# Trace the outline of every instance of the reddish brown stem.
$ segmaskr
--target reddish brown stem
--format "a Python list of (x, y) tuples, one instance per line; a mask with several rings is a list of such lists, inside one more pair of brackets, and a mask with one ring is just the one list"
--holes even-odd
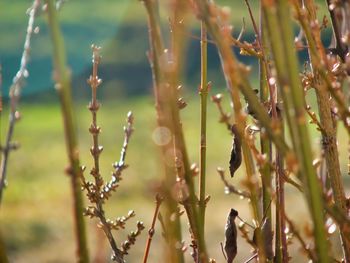
[(153, 217), (151, 226), (148, 232), (148, 237), (145, 250), (143, 259), (143, 263), (146, 263), (148, 259), (150, 248), (154, 233), (155, 233), (155, 226), (156, 220), (158, 216), (160, 207), (163, 200), (163, 199), (158, 193), (156, 196), (156, 206)]

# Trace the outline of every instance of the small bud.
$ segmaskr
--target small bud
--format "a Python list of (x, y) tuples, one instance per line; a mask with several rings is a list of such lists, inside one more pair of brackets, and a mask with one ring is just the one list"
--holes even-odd
[(197, 176), (199, 172), (199, 169), (197, 164), (195, 163), (193, 163), (190, 168), (191, 172), (192, 170), (192, 175), (195, 176)]
[(40, 32), (40, 29), (37, 25), (34, 30), (34, 33), (37, 34)]
[(184, 100), (183, 98), (179, 98), (177, 101), (177, 106), (178, 104), (179, 109), (184, 109), (187, 105), (187, 104)]
[(211, 100), (215, 103), (220, 103), (223, 97), (224, 96), (220, 93), (217, 94), (211, 97)]

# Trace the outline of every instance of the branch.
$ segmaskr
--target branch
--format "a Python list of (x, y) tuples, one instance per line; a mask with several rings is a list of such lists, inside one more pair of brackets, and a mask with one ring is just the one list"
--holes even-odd
[(151, 226), (148, 232), (148, 237), (144, 254), (143, 259), (143, 263), (147, 263), (149, 253), (151, 244), (155, 230), (155, 226), (156, 220), (158, 216), (160, 207), (163, 200), (163, 199), (158, 193), (156, 196), (156, 206), (153, 217), (152, 221)]
[(32, 5), (30, 9), (28, 9), (29, 21), (28, 19), (27, 33), (25, 38), (24, 47), (23, 51), (19, 70), (13, 80), (13, 83), (10, 88), (10, 108), (9, 125), (6, 136), (6, 140), (4, 146), (2, 146), (1, 151), (2, 155), (1, 159), (0, 172), (0, 205), (2, 200), (3, 190), (6, 185), (6, 177), (8, 162), (10, 151), (14, 149), (12, 139), (14, 132), (16, 122), (19, 118), (18, 106), (22, 90), (25, 84), (25, 80), (28, 76), (28, 72), (27, 68), (29, 61), (31, 40), (33, 32), (34, 21), (40, 6), (40, 0), (34, 0)]
[(53, 47), (54, 71), (54, 79), (60, 100), (65, 133), (67, 155), (69, 160), (69, 166), (67, 171), (70, 176), (73, 197), (74, 211), (74, 215), (76, 232), (78, 261), (83, 262), (89, 262), (89, 258), (87, 246), (87, 241), (85, 229), (85, 224), (83, 216), (83, 201), (79, 181), (82, 176), (82, 171), (80, 165), (78, 143), (76, 129), (76, 125), (74, 121), (73, 106), (71, 94), (71, 77), (66, 62), (66, 54), (64, 44), (64, 40), (60, 29), (57, 12), (53, 0), (46, 0), (49, 26)]
[(251, 196), (249, 192), (237, 189), (237, 188), (228, 182), (225, 178), (225, 172), (223, 168), (219, 167), (218, 166), (217, 171), (221, 179), (225, 186), (225, 192), (227, 193), (231, 193), (235, 194), (244, 198), (246, 198), (250, 199)]

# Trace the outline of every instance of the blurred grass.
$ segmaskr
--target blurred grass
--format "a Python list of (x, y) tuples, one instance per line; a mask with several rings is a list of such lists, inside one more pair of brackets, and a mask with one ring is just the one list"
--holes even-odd
[[(22, 104), (21, 109), (23, 117), (16, 128), (15, 139), (21, 143), (21, 149), (12, 153), (8, 172), (9, 186), (6, 190), (0, 216), (1, 227), (12, 262), (74, 262), (74, 240), (72, 226), (71, 201), (68, 177), (63, 172), (67, 163), (66, 159), (62, 126), (59, 106), (55, 104)], [(122, 184), (107, 204), (107, 214), (111, 219), (126, 214), (131, 208), (137, 212), (137, 220), (142, 220), (149, 227), (154, 207), (152, 189), (154, 184), (162, 175), (162, 170), (159, 166), (159, 153), (152, 139), (152, 133), (155, 127), (155, 117), (152, 100), (149, 96), (122, 101), (110, 100), (104, 104), (99, 112), (98, 123), (103, 127), (100, 141), (104, 148), (101, 160), (102, 173), (108, 178), (112, 169), (111, 164), (119, 159), (119, 153), (123, 137), (122, 129), (127, 111), (132, 110), (135, 116), (135, 132), (131, 141), (127, 156), (127, 163), (131, 166), (124, 172)], [(216, 173), (216, 166), (222, 166), (227, 170), (231, 139), (225, 127), (217, 122), (217, 112), (213, 104), (209, 104), (208, 127), (208, 193), (212, 198), (208, 205), (206, 230), (210, 255), (219, 262), (223, 261), (220, 245), (224, 238), (223, 231), (227, 213), (231, 207), (237, 209), (242, 217), (250, 221), (249, 203), (234, 196), (224, 195), (223, 186)], [(182, 111), (183, 122), (190, 158), (194, 162), (198, 162), (199, 135), (199, 112), (198, 97), (186, 96), (190, 105)], [(90, 114), (85, 105), (76, 105), (76, 118), (79, 129), (81, 160), (87, 167), (91, 167), (91, 158), (89, 154), (91, 139), (88, 133)], [(307, 218), (306, 208), (302, 196), (292, 188), (287, 187), (287, 201), (288, 213), (296, 221)], [(128, 262), (137, 262), (141, 259), (147, 235), (145, 230), (128, 258)], [(150, 262), (162, 262), (162, 253), (159, 248), (161, 239), (159, 225), (151, 253)], [(96, 222), (87, 219), (92, 258), (100, 241), (96, 242)], [(249, 249), (243, 240), (239, 240), (239, 249), (237, 262), (241, 262), (249, 257)], [(229, 180), (238, 185), (244, 177), (243, 166), (235, 178)], [(116, 238), (121, 242), (126, 236), (126, 231), (119, 231)], [(135, 229), (135, 219), (127, 225), (127, 230)], [(346, 172), (346, 159), (345, 154), (342, 159), (342, 169)], [(291, 255), (295, 256), (298, 245), (295, 240)], [(317, 152), (317, 135), (313, 130), (313, 137), (315, 141), (315, 151)], [(346, 154), (346, 144), (340, 144), (341, 152)], [(184, 216), (184, 237), (187, 241), (186, 221)], [(6, 123), (5, 112), (1, 124)], [(300, 262), (297, 256), (291, 262)], [(109, 256), (109, 249), (105, 246), (105, 250)], [(229, 109), (227, 100), (225, 108)], [(2, 137), (4, 128), (2, 124)]]

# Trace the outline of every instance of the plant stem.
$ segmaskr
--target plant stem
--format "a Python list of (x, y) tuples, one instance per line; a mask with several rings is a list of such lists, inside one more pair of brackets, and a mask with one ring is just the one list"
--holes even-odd
[[(190, 166), (178, 105), (178, 83), (180, 59), (180, 47), (179, 45), (182, 41), (178, 37), (180, 32), (177, 25), (179, 21), (175, 19), (175, 26), (172, 31), (172, 61), (167, 60), (161, 35), (159, 23), (158, 5), (157, 1), (143, 0), (148, 12), (149, 20), (150, 37), (152, 66), (154, 70), (154, 82), (155, 88), (156, 106), (158, 114), (158, 120), (159, 126), (168, 128), (171, 132), (173, 140), (166, 144), (162, 153), (174, 145), (176, 150), (182, 154), (176, 156), (177, 162), (180, 163), (181, 172), (177, 174), (179, 181), (184, 180), (187, 194), (186, 198), (180, 201), (183, 205), (185, 209), (193, 236), (198, 245), (199, 254), (199, 260), (203, 263), (209, 262), (204, 238), (200, 231), (200, 227), (201, 223), (199, 219), (198, 206), (198, 200), (195, 194), (193, 179), (193, 174)], [(180, 10), (187, 5), (187, 1), (175, 1), (174, 17), (177, 18)], [(170, 69), (166, 70), (165, 67), (169, 66), (169, 62), (173, 65)], [(166, 187), (173, 187), (171, 180)], [(168, 178), (172, 180), (169, 173)]]
[(148, 237), (145, 250), (143, 259), (143, 263), (147, 263), (149, 253), (151, 244), (155, 230), (155, 225), (159, 212), (160, 207), (162, 202), (162, 198), (157, 193), (156, 200), (156, 206), (153, 217), (152, 221), (151, 226), (148, 232)]
[[(326, 87), (326, 83), (320, 78), (320, 74), (317, 65), (320, 59), (322, 60), (324, 64), (327, 64), (326, 54), (321, 41), (321, 35), (319, 27), (314, 27), (312, 31), (308, 28), (306, 23), (302, 22), (304, 30), (309, 46), (309, 55), (314, 78), (313, 84), (316, 91), (316, 95), (320, 118), (320, 123), (322, 127), (322, 146), (326, 162), (328, 174), (334, 196), (335, 203), (341, 208), (345, 214), (347, 210), (346, 205), (346, 200), (340, 167), (336, 135), (336, 127), (335, 129), (331, 109), (331, 104), (329, 99), (330, 95)], [(313, 23), (317, 21), (315, 4), (313, 0), (304, 1), (310, 23)], [(350, 262), (350, 243), (345, 239), (344, 235), (341, 231), (341, 236), (344, 255), (346, 262)], [(298, 13), (300, 14), (301, 8), (296, 1), (294, 3)], [(300, 20), (303, 21), (302, 16), (299, 14)], [(313, 55), (315, 54), (320, 54), (317, 56)], [(312, 51), (311, 48), (315, 48)]]
[[(93, 177), (95, 182), (94, 187), (94, 202), (96, 205), (96, 214), (100, 221), (103, 230), (113, 251), (112, 259), (120, 263), (124, 262), (122, 251), (118, 248), (110, 227), (105, 216), (105, 213), (103, 205), (104, 201), (104, 195), (102, 194), (104, 189), (104, 181), (100, 172), (100, 155), (103, 151), (103, 147), (99, 145), (99, 136), (101, 129), (97, 123), (97, 114), (100, 107), (100, 104), (97, 99), (97, 90), (102, 81), (98, 76), (98, 67), (100, 63), (101, 57), (99, 54), (100, 47), (92, 45), (92, 59), (93, 67), (92, 74), (88, 80), (88, 82), (91, 87), (91, 100), (88, 107), (92, 116), (92, 122), (90, 126), (89, 131), (92, 136), (93, 144), (90, 150), (94, 165), (90, 172)], [(132, 132), (132, 114), (128, 119), (128, 125), (130, 133), (127, 132), (128, 128), (124, 127), (125, 135), (125, 141), (121, 153), (121, 162), (123, 166), (125, 163), (125, 156), (129, 138)], [(120, 178), (115, 177), (116, 181)], [(112, 175), (112, 181), (114, 179)], [(110, 184), (112, 187), (113, 183)]]
[(286, 263), (289, 261), (288, 251), (288, 247), (285, 230), (286, 229), (285, 216), (285, 212), (284, 189), (284, 160), (283, 156), (278, 150), (276, 153), (276, 196), (277, 194), (276, 201), (276, 254), (277, 262), (281, 262)]
[[(312, 165), (312, 155), (309, 136), (306, 124), (303, 92), (299, 77), (298, 68), (298, 64), (293, 41), (293, 33), (289, 18), (291, 18), (287, 1), (283, 0), (279, 0), (272, 4), (268, 1), (263, 1), (263, 7), (264, 15), (266, 19), (273, 53), (277, 69), (277, 74), (282, 94), (285, 102), (285, 111), (288, 117), (289, 123), (289, 128), (291, 132), (294, 148), (298, 160), (300, 172), (299, 175), (302, 176), (305, 186), (306, 197), (309, 203), (309, 207), (314, 224), (314, 230), (315, 242), (318, 255), (318, 262), (329, 262), (328, 245), (324, 224), (324, 220), (322, 194), (319, 182), (315, 171)], [(278, 42), (274, 42), (275, 38), (279, 38)]]
[(261, 224), (263, 216), (259, 209), (259, 198), (258, 194), (259, 188), (257, 183), (256, 172), (252, 155), (246, 141), (242, 141), (242, 146), (244, 161), (246, 169), (247, 182), (247, 186), (250, 191), (250, 202), (253, 214), (254, 219), (258, 224), (256, 227), (256, 237), (258, 250), (258, 254), (259, 262), (266, 262), (267, 259), (266, 256), (265, 246), (263, 237), (263, 233), (261, 228)]
[(17, 111), (22, 89), (23, 89), (25, 81), (28, 75), (27, 67), (29, 62), (31, 40), (34, 29), (34, 21), (38, 10), (40, 6), (40, 0), (34, 0), (29, 12), (29, 17), (27, 29), (27, 33), (25, 38), (24, 47), (21, 59), (21, 62), (19, 70), (14, 78), (13, 83), (10, 88), (10, 107), (9, 126), (7, 131), (5, 144), (1, 150), (0, 178), (0, 206), (2, 201), (3, 191), (5, 187), (6, 181), (6, 177), (8, 162), (10, 151), (14, 149), (12, 143), (12, 139), (14, 132), (16, 123), (18, 119), (18, 113)]
[[(269, 96), (270, 94), (270, 99), (271, 113), (274, 119), (276, 119), (275, 91), (268, 82), (268, 79), (272, 76), (268, 76), (269, 68), (266, 55), (268, 51), (266, 47), (267, 45), (265, 23), (264, 19), (262, 15), (261, 4), (260, 7), (260, 26), (259, 35), (256, 33), (259, 40), (259, 46), (262, 51), (264, 55), (259, 61), (259, 69), (260, 91), (260, 100), (263, 105), (267, 105)], [(272, 222), (271, 200), (272, 200), (271, 194), (272, 188), (272, 173), (270, 164), (272, 163), (272, 147), (271, 140), (262, 134), (260, 132), (260, 138), (261, 154), (265, 155), (267, 159), (266, 164), (260, 169), (262, 184), (262, 207), (267, 219)], [(273, 239), (265, 238), (264, 236), (263, 240), (271, 240), (271, 244), (267, 244), (264, 246), (273, 252), (273, 245), (272, 243)], [(263, 233), (269, 233), (269, 235), (273, 235), (271, 228)], [(272, 226), (269, 223), (268, 226)], [(248, 4), (248, 1), (245, 2)]]
[(75, 123), (73, 117), (73, 108), (71, 94), (71, 79), (69, 71), (66, 65), (66, 57), (63, 37), (59, 25), (57, 13), (53, 0), (46, 0), (49, 25), (53, 46), (54, 72), (56, 87), (59, 94), (64, 125), (66, 141), (67, 153), (69, 161), (69, 167), (68, 169), (71, 180), (74, 208), (75, 230), (76, 234), (77, 250), (78, 262), (89, 262), (85, 224), (83, 216), (83, 202), (80, 183), (80, 179), (82, 175), (79, 158), (79, 154)]
[(207, 72), (207, 34), (204, 22), (201, 22), (201, 40), (200, 44), (201, 48), (201, 81), (199, 95), (200, 93), (200, 164), (199, 171), (200, 169), (199, 186), (199, 209), (201, 230), (201, 234), (204, 238), (205, 226), (206, 192), (205, 193), (206, 183), (206, 152), (207, 144), (206, 146), (207, 128), (206, 130), (207, 122), (207, 99), (208, 95)]
[[(265, 211), (268, 207), (272, 207), (270, 206), (271, 198), (271, 169), (269, 164), (272, 160), (271, 149), (271, 143), (269, 139), (262, 135), (260, 136), (261, 152), (263, 154), (265, 154), (268, 159), (267, 164), (261, 169), (262, 175), (262, 179), (263, 201), (263, 210)], [(259, 73), (260, 81), (260, 98), (262, 104), (267, 104), (269, 96), (269, 92), (267, 84), (267, 79), (265, 66), (263, 61), (261, 59), (259, 62), (259, 67), (260, 75)], [(260, 27), (261, 27), (260, 31), (263, 39), (264, 39), (263, 22), (261, 17), (261, 23)], [(267, 217), (271, 219), (271, 208), (267, 213)], [(262, 45), (265, 46), (265, 44)]]
[[(150, 47), (149, 60), (152, 71), (153, 81), (153, 86), (158, 127), (163, 127), (168, 129), (173, 133), (173, 128), (170, 119), (171, 114), (169, 107), (169, 95), (165, 94), (164, 72), (162, 71), (159, 59), (164, 54), (164, 46), (160, 29), (160, 23), (158, 1), (143, 0), (142, 2), (146, 9), (148, 17), (148, 23)], [(173, 215), (177, 215), (178, 211), (177, 202), (172, 197), (171, 191), (175, 183), (174, 169), (165, 163), (163, 163), (165, 171), (164, 189), (164, 201), (165, 205), (164, 222), (167, 227), (164, 229), (167, 242), (167, 253), (166, 257), (169, 262), (176, 263), (184, 263), (184, 257), (182, 251), (175, 246), (182, 240), (181, 233), (181, 227), (179, 217)], [(172, 140), (166, 145), (160, 146), (163, 157), (166, 155), (167, 151), (171, 150), (173, 141)]]

